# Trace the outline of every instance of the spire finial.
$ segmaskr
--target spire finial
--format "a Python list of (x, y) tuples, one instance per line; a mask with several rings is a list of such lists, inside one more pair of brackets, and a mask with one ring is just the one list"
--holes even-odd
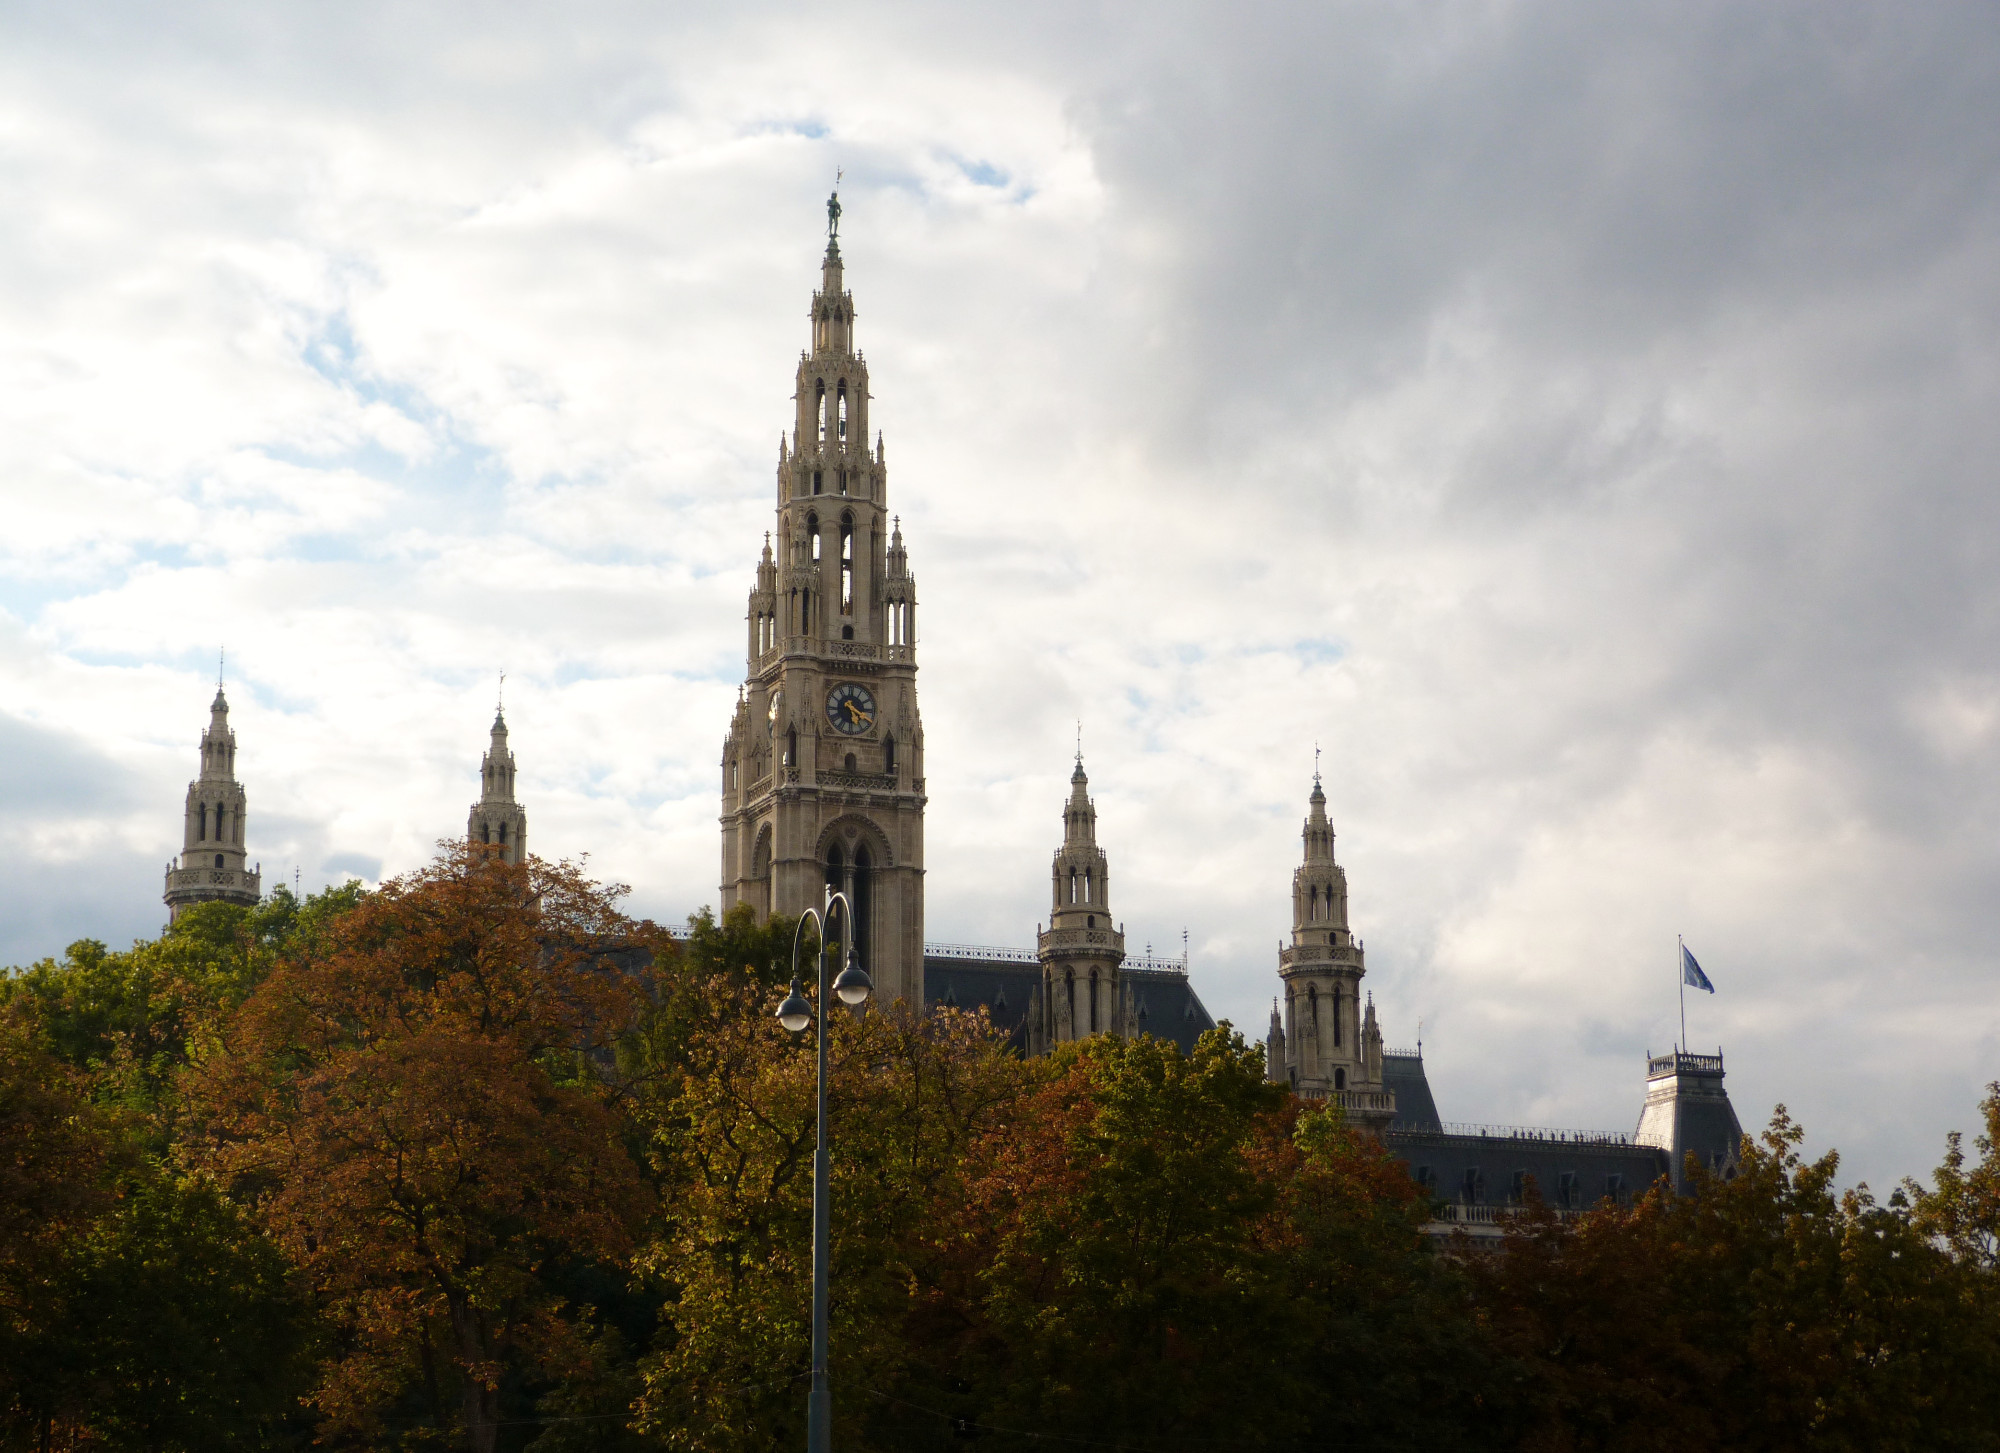
[(503, 669), (499, 674), (496, 701), (496, 716), (504, 715), (504, 691), (505, 673)]
[(1081, 723), (1079, 718), (1076, 724), (1076, 748), (1075, 757), (1077, 765), (1081, 767), (1082, 762), (1081, 739)]
[(827, 205), (829, 250), (837, 252), (838, 228), (842, 209), (838, 199), (838, 187), (843, 175), (842, 169), (836, 168), (836, 185), (829, 197)]
[(219, 648), (218, 663), (218, 690), (222, 689), (224, 685), (226, 660), (226, 645)]
[(1320, 759), (1322, 753), (1319, 745), (1316, 741), (1314, 751), (1314, 782), (1316, 787), (1321, 784)]

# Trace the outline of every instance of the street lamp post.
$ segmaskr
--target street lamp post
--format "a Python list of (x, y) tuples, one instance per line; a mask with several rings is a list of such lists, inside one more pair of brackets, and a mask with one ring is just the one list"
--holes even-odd
[[(829, 889), (822, 910), (806, 909), (794, 933), (791, 989), (776, 1013), (783, 1027), (796, 1034), (817, 1018), (817, 1130), (813, 1180), (813, 1291), (811, 1344), (812, 1380), (808, 1403), (808, 1453), (830, 1453), (830, 1391), (828, 1383), (828, 1278), (830, 1255), (830, 1203), (827, 1008), (830, 992), (851, 1007), (865, 1002), (872, 990), (872, 981), (861, 967), (854, 943), (853, 905), (847, 894)], [(806, 920), (813, 920), (819, 937), (817, 1005), (808, 1005), (801, 993), (798, 959)], [(829, 986), (828, 928), (837, 908), (844, 927), (845, 966)]]

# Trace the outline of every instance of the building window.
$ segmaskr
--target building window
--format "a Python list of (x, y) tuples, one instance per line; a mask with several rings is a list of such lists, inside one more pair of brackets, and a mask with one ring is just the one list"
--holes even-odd
[(850, 752), (845, 755), (844, 762), (844, 767), (846, 771), (852, 773), (857, 770), (857, 760), (855, 754)]
[(1623, 1175), (1614, 1173), (1607, 1175), (1605, 1185), (1605, 1197), (1620, 1206), (1626, 1204), (1626, 1195)]
[(1520, 1205), (1525, 1203), (1529, 1173), (1521, 1168), (1512, 1172), (1510, 1188), (1510, 1204)]
[(1465, 1205), (1480, 1205), (1483, 1194), (1483, 1177), (1478, 1167), (1474, 1166), (1464, 1169), (1460, 1194)]
[(1578, 1195), (1577, 1176), (1575, 1172), (1566, 1171), (1559, 1174), (1557, 1193), (1557, 1201), (1559, 1206), (1565, 1209), (1575, 1209)]
[(896, 770), (896, 743), (893, 736), (887, 736), (884, 742), (884, 755), (885, 771), (893, 774)]
[(853, 520), (851, 515), (843, 515), (841, 523), (841, 556), (840, 565), (841, 575), (840, 592), (841, 614), (848, 615), (853, 614), (854, 591)]
[(224, 867), (225, 861), (223, 854), (215, 854), (215, 867), (219, 869)]
[(1335, 1073), (1335, 1090), (1343, 1090), (1346, 1088), (1345, 1081), (1345, 1073), (1344, 1069), (1336, 1068)]
[(844, 379), (837, 385), (838, 419), (838, 438), (843, 441), (847, 438), (848, 408), (847, 392)]
[(815, 469), (811, 475), (811, 493), (816, 496), (822, 493), (823, 482), (822, 471)]
[(797, 734), (795, 728), (787, 728), (786, 739), (784, 765), (789, 768), (797, 768)]
[(204, 802), (198, 806), (198, 841), (206, 841), (208, 834), (208, 813), (207, 806)]

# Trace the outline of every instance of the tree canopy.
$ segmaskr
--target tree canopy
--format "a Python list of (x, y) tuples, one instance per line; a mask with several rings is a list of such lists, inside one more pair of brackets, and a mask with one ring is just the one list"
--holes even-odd
[[(794, 922), (700, 913), (677, 935), (623, 914), (620, 893), (571, 867), (457, 847), (381, 887), (193, 909), (155, 940), (116, 952), (93, 940), (0, 978), (0, 1448), (204, 1449), (759, 1450), (802, 1442), (808, 1356), (814, 1052), (772, 1015), (790, 977)], [(1462, 1441), (1527, 1450), (2000, 1448), (2000, 1084), (1989, 1087), (1972, 1144), (1954, 1134), (1935, 1173), (1876, 1198), (1836, 1186), (1838, 1158), (1802, 1159), (1800, 1130), (1781, 1112), (1727, 1182), (1692, 1168), (1695, 1188), (1573, 1214), (1530, 1201), (1494, 1248), (1430, 1236), (1427, 1195), (1378, 1141), (1264, 1079), (1261, 1054), (1225, 1024), (1185, 1054), (1168, 1041), (1100, 1037), (1025, 1061), (983, 1015), (944, 1008), (922, 1016), (875, 1007), (831, 1014), (835, 1434), (838, 1447), (1396, 1448)]]

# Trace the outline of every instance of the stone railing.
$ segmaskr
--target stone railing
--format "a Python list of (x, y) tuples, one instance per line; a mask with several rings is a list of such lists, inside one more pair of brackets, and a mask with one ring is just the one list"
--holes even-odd
[(927, 957), (955, 958), (1014, 962), (1028, 964), (1039, 964), (1039, 957), (1035, 951), (1017, 948), (951, 943), (925, 943), (923, 954)]
[(1394, 1091), (1379, 1090), (1331, 1089), (1316, 1094), (1310, 1097), (1338, 1105), (1348, 1113), (1374, 1115), (1394, 1115), (1396, 1106)]
[(1719, 1075), (1723, 1073), (1723, 1058), (1719, 1053), (1714, 1056), (1677, 1052), (1666, 1055), (1648, 1057), (1648, 1076), (1657, 1076), (1684, 1071)]
[(837, 660), (895, 663), (906, 663), (914, 660), (914, 648), (909, 645), (896, 645), (835, 639), (825, 640), (814, 637), (790, 636), (759, 655), (758, 660), (760, 664), (778, 654), (822, 655)]
[(1077, 929), (1047, 930), (1039, 935), (1037, 948), (1047, 951), (1081, 948), (1100, 949), (1115, 949), (1123, 960), (1123, 935), (1108, 927), (1103, 929)]
[(1406, 1126), (1393, 1127), (1397, 1135), (1484, 1139), (1500, 1141), (1526, 1141), (1544, 1144), (1585, 1145), (1597, 1147), (1628, 1147), (1636, 1143), (1628, 1132), (1600, 1132), (1459, 1122), (1441, 1122), (1439, 1128), (1414, 1129)]
[(894, 773), (880, 774), (838, 770), (826, 770), (816, 773), (816, 783), (822, 786), (881, 791), (893, 791), (897, 784)]
[(170, 866), (166, 869), (165, 886), (168, 892), (198, 892), (203, 890), (244, 893), (261, 896), (261, 870), (201, 867), (191, 868), (174, 868)]

